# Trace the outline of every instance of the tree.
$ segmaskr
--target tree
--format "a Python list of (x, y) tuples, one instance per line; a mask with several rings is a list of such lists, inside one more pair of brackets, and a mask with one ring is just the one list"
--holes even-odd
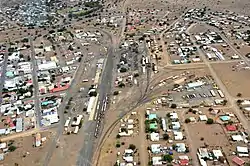
[(208, 124), (213, 124), (214, 122), (215, 121), (211, 118), (208, 118), (207, 123)]
[(140, 74), (136, 73), (134, 75), (135, 79), (137, 77), (139, 77), (139, 75)]
[(174, 84), (174, 88), (178, 88), (180, 85), (178, 84)]
[(137, 147), (133, 144), (130, 144), (129, 147), (129, 149), (135, 150), (136, 148)]
[(118, 139), (121, 137), (118, 133), (116, 137)]
[(121, 82), (121, 84), (120, 82), (118, 86), (121, 88), (125, 87), (125, 84)]
[(225, 106), (226, 105), (228, 101), (227, 100), (223, 100), (223, 105)]
[(121, 146), (120, 143), (116, 143), (116, 148), (119, 148)]
[(123, 67), (121, 69), (120, 67), (120, 72), (123, 73), (127, 72), (127, 69)]
[(238, 105), (242, 103), (242, 100), (237, 100), (237, 103)]
[(16, 150), (16, 147), (12, 145), (7, 149), (11, 152), (12, 152)]
[(242, 97), (242, 94), (241, 93), (237, 93), (237, 97)]
[(169, 162), (169, 163), (172, 162), (173, 158), (171, 155), (167, 154), (163, 156), (163, 160)]
[(186, 118), (185, 121), (185, 123), (190, 123), (191, 122), (190, 118)]
[(118, 91), (114, 91), (113, 95), (118, 95), (120, 93)]
[(81, 62), (82, 58), (80, 57), (78, 60), (78, 62)]
[(163, 138), (164, 140), (168, 140), (169, 138), (169, 136), (166, 132), (164, 135), (163, 133)]
[(173, 109), (177, 108), (177, 104), (173, 104), (175, 103), (171, 104), (170, 108), (174, 108)]

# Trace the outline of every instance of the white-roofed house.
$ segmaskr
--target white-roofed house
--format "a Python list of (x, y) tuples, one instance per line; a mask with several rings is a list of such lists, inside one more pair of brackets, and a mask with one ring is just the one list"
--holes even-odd
[(237, 152), (239, 157), (248, 157), (249, 155), (249, 151), (247, 147), (239, 146), (237, 146), (236, 149)]
[(179, 130), (181, 127), (180, 123), (178, 122), (172, 122), (172, 129), (175, 130)]
[(178, 131), (174, 131), (173, 134), (174, 132), (174, 139), (177, 140), (183, 140), (183, 136), (182, 132)]
[(158, 156), (154, 156), (156, 157), (152, 157), (152, 161), (154, 166), (158, 166), (163, 164), (161, 160), (162, 160), (162, 157)]
[(150, 137), (151, 141), (159, 141), (159, 136), (160, 138), (159, 133), (154, 133), (154, 132), (150, 134)]
[(200, 121), (207, 121), (208, 119), (206, 115), (200, 115), (199, 118)]
[(161, 152), (161, 144), (153, 144), (152, 143), (151, 148), (152, 153), (157, 154)]

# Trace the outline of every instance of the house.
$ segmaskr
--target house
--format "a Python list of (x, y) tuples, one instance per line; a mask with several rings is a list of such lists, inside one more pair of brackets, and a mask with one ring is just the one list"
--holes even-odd
[(152, 162), (154, 163), (151, 163), (155, 166), (158, 166), (163, 164), (161, 160), (162, 160), (162, 157), (158, 156), (154, 157), (152, 157)]
[(250, 100), (242, 100), (244, 101), (239, 104), (242, 106), (250, 105)]
[(243, 141), (244, 141), (243, 137), (240, 135), (233, 135), (231, 136), (233, 141), (238, 141), (236, 142)]
[(227, 132), (228, 131), (236, 131), (237, 129), (238, 128), (234, 125), (226, 125)]
[(200, 115), (199, 118), (200, 121), (207, 121), (208, 119), (206, 115)]
[(173, 121), (178, 120), (178, 114), (174, 112), (172, 113), (170, 113), (170, 119)]
[(189, 160), (187, 159), (183, 159), (179, 160), (179, 162), (180, 166), (184, 166), (189, 165)]
[(152, 153), (156, 154), (161, 153), (161, 144), (153, 144), (152, 143), (151, 148)]
[(154, 130), (158, 129), (157, 122), (152, 122), (151, 124), (150, 122), (149, 128)]
[(124, 154), (125, 156), (130, 155), (131, 155), (135, 152), (131, 149), (125, 149)]
[(133, 161), (133, 156), (124, 156), (123, 159), (128, 163), (132, 163)]
[(166, 131), (167, 130), (166, 121), (163, 117), (161, 120), (162, 121), (162, 125), (163, 131)]
[(247, 147), (237, 146), (236, 149), (237, 152), (239, 157), (244, 157), (242, 156), (247, 157), (249, 156), (249, 152)]
[(183, 136), (182, 132), (176, 131), (172, 132), (174, 133), (174, 139), (177, 140), (183, 140)]
[(245, 163), (245, 161), (238, 157), (234, 157), (232, 160), (233, 162), (239, 166), (243, 166)]
[(223, 157), (222, 151), (220, 150), (212, 150), (214, 156), (218, 161), (219, 157)]
[(229, 121), (231, 119), (230, 116), (224, 115), (219, 117), (221, 118), (220, 119), (223, 121)]
[(186, 148), (185, 143), (177, 143), (176, 146), (176, 150), (178, 153), (182, 153), (186, 152)]
[(159, 133), (154, 133), (154, 132), (150, 134), (150, 137), (151, 141), (159, 141), (159, 136), (160, 138)]
[(178, 122), (172, 122), (172, 129), (175, 130), (179, 130), (181, 127), (180, 123)]
[(204, 82), (198, 80), (198, 81), (190, 83), (187, 84), (186, 88), (189, 89), (193, 89), (198, 88), (205, 84)]
[(16, 121), (16, 132), (22, 132), (23, 130), (23, 119), (21, 118), (17, 118)]
[(198, 151), (199, 155), (202, 159), (206, 158), (210, 158), (208, 151), (206, 148), (199, 148)]
[(149, 118), (148, 119), (150, 120), (157, 119), (157, 115), (155, 114), (149, 114)]
[(127, 123), (129, 124), (133, 124), (134, 120), (133, 122), (133, 119), (128, 119)]

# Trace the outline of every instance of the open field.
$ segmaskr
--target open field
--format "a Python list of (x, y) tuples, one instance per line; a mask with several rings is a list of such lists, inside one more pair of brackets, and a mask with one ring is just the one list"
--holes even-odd
[(250, 89), (248, 88), (250, 83), (250, 80), (248, 79), (250, 75), (250, 71), (248, 70), (244, 70), (244, 69), (237, 71), (232, 71), (232, 66), (236, 65), (236, 63), (228, 63), (226, 64), (212, 64), (213, 67), (224, 84), (228, 90), (231, 95), (236, 97), (237, 95), (237, 93), (242, 93), (242, 97), (250, 97)]
[(58, 142), (58, 147), (53, 154), (49, 165), (54, 166), (54, 165), (67, 166), (72, 166), (74, 165), (81, 147), (82, 147), (83, 139), (83, 134), (85, 133), (79, 132), (78, 135), (73, 134), (69, 135), (65, 135), (61, 137), (59, 144)]
[(5, 154), (5, 159), (2, 161), (0, 161), (0, 165), (8, 166), (12, 166), (17, 164), (21, 166), (29, 165), (42, 166), (43, 164), (44, 155), (47, 151), (49, 147), (50, 143), (50, 140), (53, 135), (53, 132), (45, 132), (41, 133), (41, 135), (42, 137), (46, 137), (46, 140), (41, 147), (33, 147), (34, 141), (34, 136), (21, 137), (13, 140), (15, 142), (12, 144), (18, 148), (13, 152), (9, 152), (6, 156)]

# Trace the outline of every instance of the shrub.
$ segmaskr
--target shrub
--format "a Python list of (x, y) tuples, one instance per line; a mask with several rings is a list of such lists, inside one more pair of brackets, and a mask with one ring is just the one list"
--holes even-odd
[(163, 138), (164, 140), (168, 140), (169, 139), (169, 135), (165, 133), (164, 135), (163, 133)]
[(210, 118), (208, 118), (207, 123), (208, 124), (213, 124), (214, 122), (214, 120)]
[(171, 104), (170, 108), (174, 108), (173, 109), (177, 108), (177, 104), (173, 104), (175, 103)]
[(190, 123), (192, 121), (188, 118), (186, 118), (185, 121), (185, 123)]
[(114, 91), (113, 94), (114, 95), (118, 95), (120, 93), (118, 91)]
[(121, 146), (120, 143), (116, 143), (116, 148), (119, 148)]
[(129, 147), (129, 149), (135, 150), (136, 148), (137, 147), (133, 144), (130, 144)]
[(16, 147), (12, 145), (7, 149), (11, 152), (12, 152), (16, 150)]
[(167, 154), (163, 156), (163, 160), (168, 162), (172, 162), (173, 158), (171, 155)]

